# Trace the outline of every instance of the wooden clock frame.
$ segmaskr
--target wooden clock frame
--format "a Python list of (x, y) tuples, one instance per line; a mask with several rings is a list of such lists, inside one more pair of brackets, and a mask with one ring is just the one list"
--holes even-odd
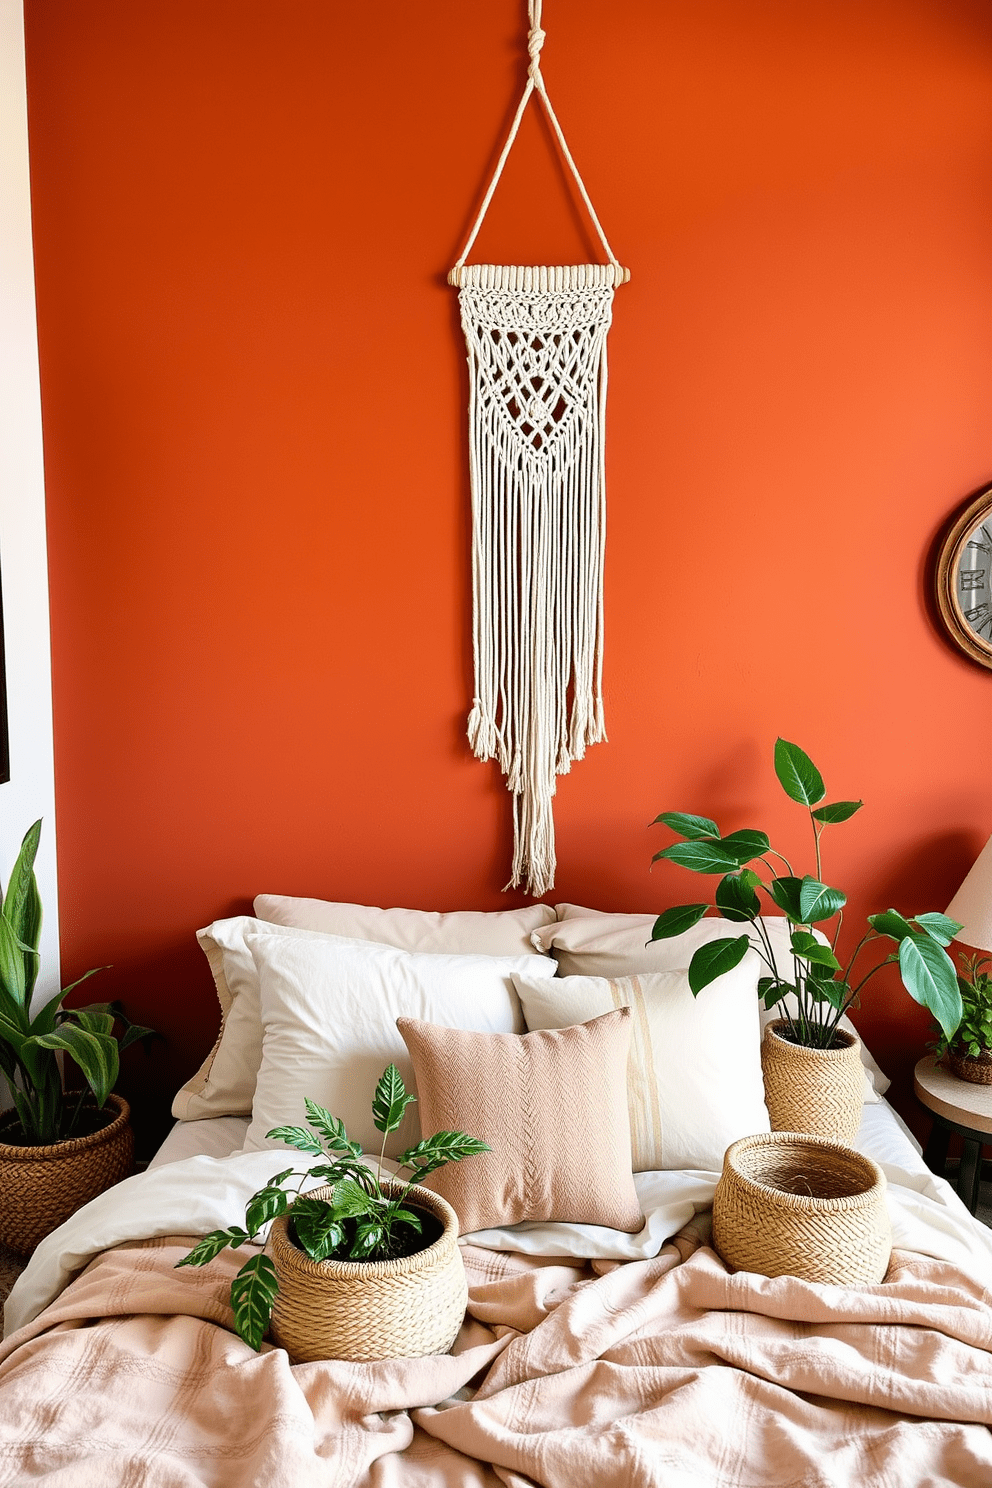
[[(935, 576), (936, 596), (941, 618), (952, 640), (966, 655), (986, 668), (992, 669), (992, 601), (987, 605), (990, 636), (988, 642), (973, 629), (959, 599), (957, 577), (963, 553), (975, 529), (986, 524), (989, 547), (989, 569), (992, 573), (992, 485), (983, 489), (959, 516), (942, 540), (938, 549)], [(977, 611), (968, 612), (974, 620)]]

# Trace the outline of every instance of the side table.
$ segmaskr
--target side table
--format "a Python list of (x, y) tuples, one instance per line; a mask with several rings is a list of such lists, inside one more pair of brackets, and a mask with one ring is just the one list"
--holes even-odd
[(964, 1139), (958, 1177), (957, 1192), (973, 1215), (976, 1211), (982, 1170), (981, 1157), (983, 1143), (992, 1143), (992, 1086), (973, 1084), (959, 1079), (941, 1066), (936, 1055), (928, 1055), (917, 1063), (914, 1073), (914, 1094), (933, 1115), (933, 1127), (924, 1152), (924, 1159), (931, 1171), (942, 1174), (945, 1166), (950, 1137), (955, 1132)]

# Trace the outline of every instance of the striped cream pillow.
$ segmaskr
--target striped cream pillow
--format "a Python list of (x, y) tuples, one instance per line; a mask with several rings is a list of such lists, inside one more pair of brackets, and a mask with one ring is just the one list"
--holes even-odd
[(738, 1137), (769, 1130), (760, 1062), (760, 1016), (751, 968), (737, 967), (693, 997), (685, 970), (616, 977), (566, 976), (553, 979), (514, 974), (513, 983), (520, 998), (528, 1030), (558, 1028), (586, 1021), (617, 1008), (631, 1008), (631, 1038), (627, 1075), (633, 1170), (694, 1169), (720, 1173), (725, 1149)]

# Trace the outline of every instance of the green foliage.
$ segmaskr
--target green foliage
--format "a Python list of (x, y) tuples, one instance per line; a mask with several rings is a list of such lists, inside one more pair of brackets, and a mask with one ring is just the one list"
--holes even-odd
[[(970, 1027), (992, 1043), (992, 989), (989, 976), (970, 967), (971, 982), (959, 978), (945, 949), (961, 926), (943, 914), (930, 912), (907, 918), (893, 909), (867, 917), (869, 927), (845, 969), (836, 953), (846, 895), (822, 881), (820, 839), (825, 827), (851, 820), (863, 802), (847, 800), (821, 805), (826, 789), (819, 770), (800, 747), (781, 738), (775, 742), (774, 772), (787, 796), (807, 809), (813, 836), (816, 873), (797, 875), (763, 832), (747, 829), (724, 836), (712, 819), (679, 812), (663, 812), (654, 820), (684, 838), (658, 851), (651, 861), (665, 859), (702, 875), (721, 874), (712, 905), (725, 921), (751, 926), (744, 935), (713, 940), (696, 949), (689, 964), (689, 982), (693, 995), (740, 963), (749, 948), (756, 951), (767, 971), (758, 980), (758, 993), (767, 1008), (778, 1007), (794, 1041), (812, 1047), (831, 1048), (839, 1019), (883, 964), (897, 963), (904, 987), (914, 999), (929, 1010), (942, 1030), (945, 1048), (961, 1024), (966, 990), (982, 978), (983, 1010)], [(782, 969), (761, 918), (761, 892), (792, 922), (791, 966)], [(652, 941), (679, 935), (696, 926), (712, 906), (695, 903), (667, 909), (654, 922)], [(854, 966), (864, 948), (877, 939), (895, 942), (896, 950), (855, 982)], [(835, 921), (829, 943), (813, 929)], [(785, 871), (773, 872), (769, 859), (779, 860)]]
[(963, 1010), (960, 1022), (951, 1038), (941, 1031), (934, 1046), (939, 1054), (943, 1054), (951, 1046), (958, 1055), (977, 1057), (992, 1047), (992, 957), (976, 954), (963, 954), (960, 958), (961, 970), (958, 974), (957, 979)]
[[(383, 1136), (383, 1149), (375, 1169), (362, 1159), (361, 1145), (348, 1139), (343, 1123), (314, 1101), (304, 1101), (309, 1126), (282, 1126), (266, 1134), (307, 1155), (324, 1159), (300, 1173), (291, 1168), (279, 1172), (247, 1201), (244, 1228), (236, 1226), (210, 1233), (177, 1263), (177, 1267), (207, 1265), (224, 1249), (256, 1240), (263, 1228), (279, 1215), (290, 1214), (290, 1238), (313, 1260), (375, 1261), (413, 1253), (420, 1247), (421, 1217), (406, 1204), (412, 1186), (446, 1164), (490, 1150), (487, 1144), (462, 1132), (442, 1131), (420, 1141), (397, 1158), (398, 1169), (408, 1169), (410, 1178), (399, 1181), (399, 1192), (385, 1192), (382, 1165), (386, 1137), (399, 1128), (408, 1106), (413, 1102), (395, 1065), (390, 1064), (378, 1081), (372, 1102), (373, 1122)], [(274, 1265), (265, 1254), (255, 1254), (242, 1267), (231, 1286), (231, 1300), (236, 1331), (252, 1348), (259, 1349), (279, 1287)], [(303, 1182), (315, 1178), (334, 1188), (329, 1200), (301, 1193)], [(298, 1180), (289, 1194), (284, 1186), (294, 1179)]]
[(0, 1069), (10, 1085), (25, 1145), (48, 1145), (74, 1135), (84, 1105), (79, 1093), (64, 1091), (58, 1055), (67, 1056), (77, 1067), (99, 1110), (103, 1108), (118, 1079), (120, 1049), (151, 1035), (152, 1030), (130, 1023), (117, 1003), (101, 1003), (75, 1010), (62, 1006), (66, 996), (101, 967), (91, 970), (32, 1013), (31, 1003), (39, 969), (42, 908), (34, 867), (42, 827), (39, 819), (25, 835), (0, 908)]

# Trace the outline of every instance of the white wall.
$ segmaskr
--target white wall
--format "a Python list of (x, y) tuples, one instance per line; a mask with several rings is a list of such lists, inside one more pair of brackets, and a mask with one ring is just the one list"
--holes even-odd
[(59, 977), (58, 915), (50, 647), (42, 433), (31, 229), (22, 0), (0, 0), (0, 580), (3, 600), (11, 770), (11, 782), (0, 784), (0, 870), (5, 884), (24, 832), (35, 819), (43, 817), (42, 841), (36, 867), (45, 915), (39, 992), (55, 991)]

